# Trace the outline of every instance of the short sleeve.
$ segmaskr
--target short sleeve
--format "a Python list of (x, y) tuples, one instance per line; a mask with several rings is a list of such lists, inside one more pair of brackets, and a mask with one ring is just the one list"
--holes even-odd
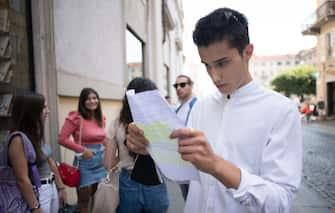
[(8, 139), (8, 147), (13, 138), (18, 135), (19, 136), (22, 138), (22, 143), (24, 148), (25, 156), (28, 162), (30, 163), (34, 163), (36, 160), (36, 155), (35, 150), (31, 142), (27, 136), (22, 132), (19, 131), (15, 131), (9, 135), (7, 141)]
[(42, 151), (44, 156), (47, 157), (47, 158), (52, 156), (52, 150), (49, 144), (44, 143), (42, 146)]

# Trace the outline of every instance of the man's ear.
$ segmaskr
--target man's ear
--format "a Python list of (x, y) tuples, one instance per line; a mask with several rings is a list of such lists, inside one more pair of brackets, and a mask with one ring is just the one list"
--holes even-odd
[(245, 47), (244, 52), (244, 57), (247, 57), (245, 58), (250, 59), (253, 53), (254, 48), (253, 45), (254, 44), (249, 44)]

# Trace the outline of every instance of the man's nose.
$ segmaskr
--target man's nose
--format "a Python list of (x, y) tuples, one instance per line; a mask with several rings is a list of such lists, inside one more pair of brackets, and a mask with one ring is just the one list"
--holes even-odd
[(176, 90), (177, 92), (182, 90), (184, 89), (180, 86), (178, 86)]
[(209, 74), (213, 82), (215, 83), (221, 80), (220, 79), (219, 71), (213, 67), (209, 72)]

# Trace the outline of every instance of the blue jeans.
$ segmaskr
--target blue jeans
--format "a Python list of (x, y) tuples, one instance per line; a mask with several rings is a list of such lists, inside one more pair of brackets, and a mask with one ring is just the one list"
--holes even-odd
[(164, 183), (157, 185), (144, 185), (131, 180), (130, 175), (131, 172), (124, 169), (121, 170), (119, 181), (119, 186), (120, 204), (117, 210), (117, 213), (166, 213), (168, 209), (169, 204), (168, 195), (167, 191), (166, 184)]

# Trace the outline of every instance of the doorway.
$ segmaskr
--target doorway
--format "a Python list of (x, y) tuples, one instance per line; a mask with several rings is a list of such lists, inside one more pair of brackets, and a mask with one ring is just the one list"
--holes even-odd
[(327, 97), (328, 101), (328, 116), (333, 116), (335, 113), (335, 82), (331, 82), (327, 83), (327, 89), (328, 99)]

